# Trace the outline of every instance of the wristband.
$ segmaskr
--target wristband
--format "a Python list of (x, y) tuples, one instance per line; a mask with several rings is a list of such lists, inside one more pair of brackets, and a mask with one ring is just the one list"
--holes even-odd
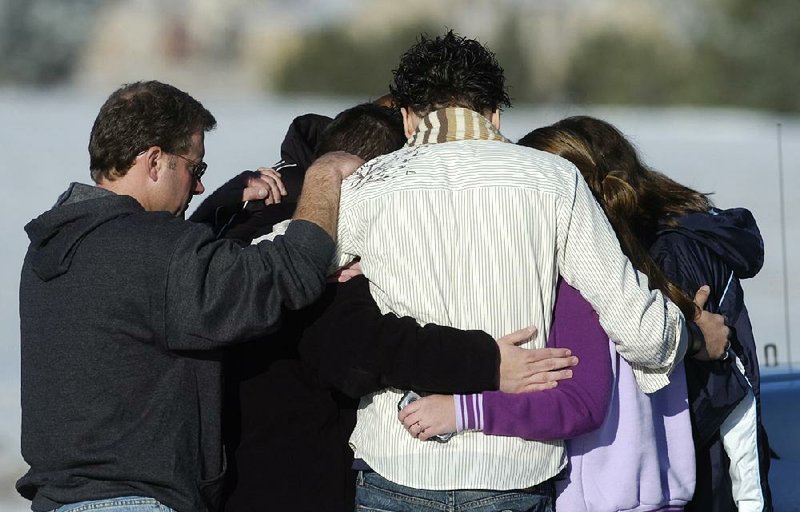
[(705, 346), (705, 339), (701, 329), (699, 327), (694, 321), (691, 321), (686, 323), (689, 336), (689, 347), (687, 351), (686, 357), (693, 357), (699, 353)]
[(483, 398), (482, 394), (472, 394), (468, 395), (454, 395), (454, 399), (456, 408), (456, 415), (457, 431), (472, 430), (479, 431), (483, 430), (484, 423)]

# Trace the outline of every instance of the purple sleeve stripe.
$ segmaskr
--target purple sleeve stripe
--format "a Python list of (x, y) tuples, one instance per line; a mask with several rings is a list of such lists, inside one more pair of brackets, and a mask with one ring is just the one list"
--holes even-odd
[(465, 430), (464, 424), (463, 405), (462, 406), (464, 395), (455, 394), (453, 396), (455, 409), (456, 419), (456, 432), (460, 432)]
[(475, 418), (475, 422), (472, 428), (475, 430), (482, 430), (483, 426), (483, 402), (482, 395), (478, 394), (473, 394), (473, 401)]
[(482, 394), (473, 394), (469, 395), (454, 395), (456, 406), (456, 423), (457, 431), (472, 430), (482, 430), (484, 425), (483, 398)]
[(469, 395), (460, 395), (460, 405), (462, 417), (463, 424), (462, 425), (462, 430), (467, 430), (469, 421), (468, 412), (467, 408), (469, 400)]
[(468, 430), (472, 429), (472, 424), (475, 418), (475, 403), (472, 399), (472, 395), (466, 395), (464, 402), (464, 427)]

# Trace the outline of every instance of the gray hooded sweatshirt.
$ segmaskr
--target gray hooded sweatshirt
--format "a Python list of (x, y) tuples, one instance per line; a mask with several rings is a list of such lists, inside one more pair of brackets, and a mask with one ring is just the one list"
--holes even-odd
[(22, 415), (22, 453), (31, 470), (16, 483), (19, 493), (32, 501), (33, 511), (51, 510), (65, 503), (133, 495), (152, 497), (181, 512), (217, 509), (225, 462), (220, 433), (221, 381), (219, 348), (260, 337), (276, 329), (282, 308), (299, 309), (320, 296), (335, 244), (326, 232), (311, 222), (294, 221), (285, 235), (273, 241), (243, 248), (228, 240), (216, 240), (210, 229), (160, 212), (146, 212), (135, 199), (74, 182), (54, 207), (25, 226), (31, 242), (22, 268), (20, 291)]

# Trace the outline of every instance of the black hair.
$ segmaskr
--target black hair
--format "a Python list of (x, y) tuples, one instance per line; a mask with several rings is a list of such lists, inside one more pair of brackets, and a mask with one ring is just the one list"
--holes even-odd
[(199, 102), (185, 92), (173, 86), (156, 81), (143, 81), (124, 85), (109, 96), (101, 108), (92, 128), (89, 144), (91, 178), (97, 183), (102, 179), (112, 180), (124, 176), (132, 165), (137, 155), (154, 145), (169, 153), (182, 154), (190, 148), (192, 134), (202, 131), (209, 131), (215, 127), (216, 121), (212, 114)]
[(444, 107), (457, 106), (469, 108), (480, 113), (512, 106), (506, 89), (504, 72), (493, 53), (477, 41), (460, 36), (449, 30), (446, 34), (431, 39), (424, 34), (420, 36), (416, 44), (402, 55), (398, 68), (393, 71), (394, 78), (390, 90), (398, 106), (412, 110), (418, 115), (424, 115)]
[(324, 130), (321, 135), (315, 151), (315, 158), (330, 151), (345, 151), (360, 157), (366, 161), (370, 160), (378, 156), (392, 152), (401, 148), (406, 142), (401, 115), (397, 110), (371, 103), (364, 103), (348, 109), (338, 114)]

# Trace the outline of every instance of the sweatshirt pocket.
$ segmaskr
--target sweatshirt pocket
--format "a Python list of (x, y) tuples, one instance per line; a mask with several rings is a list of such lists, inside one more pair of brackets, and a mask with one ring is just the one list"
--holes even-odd
[(220, 509), (222, 501), (223, 486), (225, 474), (225, 469), (220, 474), (210, 479), (200, 481), (199, 488), (200, 494), (206, 506), (207, 510), (212, 511), (216, 511)]
[(208, 511), (217, 511), (221, 509), (224, 485), (224, 480), (227, 469), (227, 458), (225, 450), (223, 446), (222, 457), (222, 469), (220, 473), (212, 478), (201, 480), (199, 483), (199, 491)]

